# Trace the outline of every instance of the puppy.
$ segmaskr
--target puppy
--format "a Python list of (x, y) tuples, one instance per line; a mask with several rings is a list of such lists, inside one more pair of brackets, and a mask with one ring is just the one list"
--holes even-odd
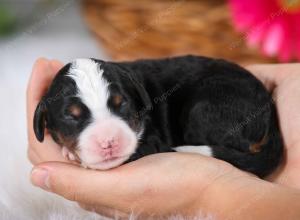
[(155, 60), (142, 60), (131, 62), (109, 62), (93, 59), (78, 59), (62, 68), (54, 79), (47, 92), (36, 108), (33, 125), (37, 140), (42, 142), (44, 138), (44, 130), (47, 129), (53, 138), (62, 148), (63, 155), (71, 160), (77, 160), (85, 167), (102, 170), (112, 168), (150, 154), (173, 151), (198, 153), (224, 160), (243, 170), (247, 171), (262, 177), (268, 174), (279, 164), (283, 151), (283, 145), (277, 119), (276, 110), (271, 95), (267, 92), (262, 83), (246, 70), (235, 64), (223, 60), (194, 56), (184, 56)]

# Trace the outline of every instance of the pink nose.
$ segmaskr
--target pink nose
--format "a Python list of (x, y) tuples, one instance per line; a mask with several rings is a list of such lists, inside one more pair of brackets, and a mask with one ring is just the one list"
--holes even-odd
[(109, 149), (114, 148), (118, 146), (118, 142), (113, 138), (109, 139), (103, 140), (98, 140), (97, 143), (100, 148), (105, 149)]
[(120, 147), (118, 141), (114, 138), (111, 138), (107, 139), (97, 139), (95, 143), (95, 145), (94, 152), (100, 155), (105, 158), (109, 158), (114, 156), (115, 155), (120, 151)]

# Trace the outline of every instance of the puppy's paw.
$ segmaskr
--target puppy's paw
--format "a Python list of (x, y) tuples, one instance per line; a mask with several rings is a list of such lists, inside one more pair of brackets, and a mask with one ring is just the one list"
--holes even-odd
[(72, 161), (76, 160), (76, 159), (75, 155), (68, 150), (67, 147), (62, 147), (62, 154), (65, 159)]

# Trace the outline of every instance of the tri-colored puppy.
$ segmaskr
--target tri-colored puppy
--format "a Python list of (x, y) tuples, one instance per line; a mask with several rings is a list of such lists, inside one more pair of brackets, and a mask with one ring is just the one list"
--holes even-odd
[(68, 64), (61, 69), (36, 109), (34, 120), (34, 130), (38, 140), (43, 141), (45, 127), (49, 131), (55, 141), (62, 146), (63, 155), (72, 160), (78, 160), (83, 166), (95, 169), (109, 169), (150, 154), (174, 151), (198, 153), (224, 160), (243, 170), (250, 172), (262, 177), (268, 174), (279, 164), (283, 150), (283, 145), (278, 125), (276, 110), (270, 94), (266, 90), (260, 81), (247, 71), (237, 65), (222, 60), (193, 56), (185, 56), (158, 60), (142, 60), (131, 62), (109, 62), (93, 59), (80, 59)]

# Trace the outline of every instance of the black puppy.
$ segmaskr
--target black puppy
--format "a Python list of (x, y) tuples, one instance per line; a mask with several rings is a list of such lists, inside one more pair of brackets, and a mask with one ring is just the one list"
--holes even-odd
[(34, 119), (34, 130), (38, 140), (43, 142), (45, 126), (56, 142), (62, 146), (63, 155), (72, 160), (79, 160), (83, 166), (95, 169), (108, 169), (153, 153), (176, 151), (197, 153), (222, 159), (241, 169), (255, 174), (262, 177), (268, 174), (279, 164), (283, 150), (283, 145), (279, 129), (276, 111), (271, 96), (257, 79), (247, 71), (237, 65), (222, 60), (193, 56), (185, 56), (166, 59), (116, 63), (93, 59), (80, 59), (68, 64), (60, 70), (49, 89), (37, 107)]

